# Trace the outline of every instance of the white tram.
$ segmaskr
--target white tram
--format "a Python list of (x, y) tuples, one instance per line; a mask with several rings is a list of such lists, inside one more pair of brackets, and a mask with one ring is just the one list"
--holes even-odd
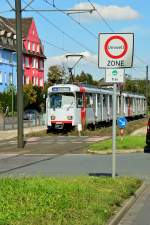
[[(83, 129), (87, 124), (95, 124), (101, 122), (107, 122), (112, 120), (112, 99), (113, 91), (111, 90), (86, 87), (69, 84), (58, 84), (48, 88), (48, 93), (46, 105), (46, 112), (47, 128), (50, 129), (50, 128), (63, 129), (65, 126), (76, 127), (81, 124)], [(126, 117), (130, 117), (141, 116), (145, 115), (146, 109), (146, 98), (142, 95), (134, 94), (123, 92), (120, 96), (120, 92), (117, 92), (117, 113), (118, 117), (121, 113)]]

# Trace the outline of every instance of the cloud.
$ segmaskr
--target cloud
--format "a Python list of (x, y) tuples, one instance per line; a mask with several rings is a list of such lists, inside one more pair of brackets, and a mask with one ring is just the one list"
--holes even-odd
[[(53, 65), (57, 65), (64, 66), (66, 68), (71, 67), (76, 63), (79, 58), (80, 57), (69, 57), (67, 61), (66, 56), (66, 55), (70, 54), (71, 55), (72, 53), (65, 53), (67, 54), (50, 57), (47, 57), (47, 60), (45, 62), (45, 72), (44, 70), (45, 75), (45, 79), (47, 78), (48, 68)], [(80, 65), (86, 65), (90, 64), (94, 66), (97, 66), (97, 55), (91, 54), (90, 52), (86, 51), (87, 52), (73, 53), (79, 55), (83, 55), (84, 56), (82, 60), (77, 64), (78, 68)]]
[[(103, 17), (108, 20), (131, 20), (138, 19), (140, 16), (138, 12), (130, 7), (131, 6), (126, 6), (122, 7), (115, 5), (107, 5), (109, 6), (97, 4), (95, 2), (94, 6), (102, 17)], [(88, 22), (86, 21), (96, 20), (100, 19), (100, 17), (96, 11), (94, 11), (90, 14), (91, 13), (85, 13), (81, 14), (80, 19), (83, 21)], [(92, 9), (92, 6), (88, 3), (82, 3), (75, 5), (73, 9)]]

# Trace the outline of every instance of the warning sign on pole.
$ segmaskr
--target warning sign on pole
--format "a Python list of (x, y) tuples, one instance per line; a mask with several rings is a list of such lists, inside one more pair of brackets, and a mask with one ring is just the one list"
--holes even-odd
[(134, 34), (132, 33), (100, 33), (99, 35), (99, 39), (98, 58), (98, 63), (100, 68), (128, 68), (132, 67), (133, 61), (134, 38)]

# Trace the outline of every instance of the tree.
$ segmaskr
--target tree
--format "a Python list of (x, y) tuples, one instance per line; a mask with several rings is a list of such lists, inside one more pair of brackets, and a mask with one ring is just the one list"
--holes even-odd
[(89, 84), (94, 85), (98, 85), (98, 81), (94, 80), (93, 81), (93, 76), (91, 74), (87, 73), (86, 74), (83, 70), (81, 73), (81, 74), (76, 76), (76, 82), (80, 82)]
[(57, 83), (62, 83), (65, 78), (65, 72), (64, 68), (60, 67), (62, 66), (55, 65), (54, 66), (50, 66), (48, 72), (48, 76), (47, 74), (48, 78), (48, 85), (51, 86)]
[(25, 84), (23, 88), (24, 96), (24, 109), (30, 108), (31, 109), (35, 109), (39, 111), (44, 111), (45, 107), (45, 106), (44, 89), (40, 87), (36, 86), (33, 86), (30, 84), (26, 85)]

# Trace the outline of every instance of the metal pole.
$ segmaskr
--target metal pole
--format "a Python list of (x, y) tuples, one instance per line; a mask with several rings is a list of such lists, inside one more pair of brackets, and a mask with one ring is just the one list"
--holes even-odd
[(148, 81), (149, 83), (148, 78), (148, 64), (146, 67), (146, 116), (148, 116)]
[(113, 88), (113, 119), (112, 134), (112, 177), (115, 178), (116, 170), (116, 161), (115, 163), (116, 159), (116, 83), (114, 83)]
[(12, 58), (12, 81), (11, 85), (12, 89), (12, 116), (13, 118), (14, 106), (14, 99), (13, 86), (13, 65), (14, 67), (13, 60), (13, 52), (11, 56)]
[(17, 112), (18, 130), (18, 148), (22, 148), (24, 147), (23, 132), (23, 82), (22, 65), (22, 34), (21, 17), (21, 0), (15, 0), (16, 24), (16, 42), (17, 51), (16, 49), (17, 55)]

